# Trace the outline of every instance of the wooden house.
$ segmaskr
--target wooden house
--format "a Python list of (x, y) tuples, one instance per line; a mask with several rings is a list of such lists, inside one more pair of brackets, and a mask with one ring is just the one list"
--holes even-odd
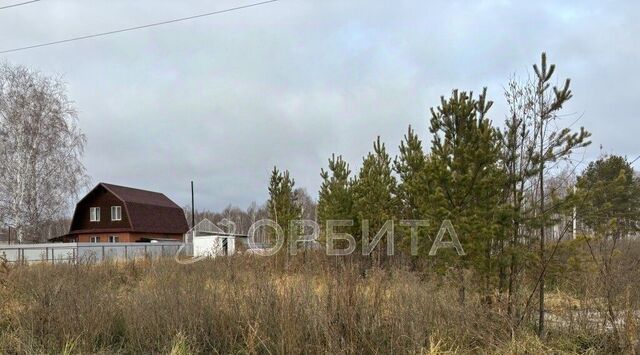
[(104, 183), (100, 183), (77, 203), (68, 234), (52, 239), (55, 242), (106, 243), (121, 243), (167, 241), (182, 241), (184, 235), (189, 229), (184, 212), (181, 208), (162, 193)]

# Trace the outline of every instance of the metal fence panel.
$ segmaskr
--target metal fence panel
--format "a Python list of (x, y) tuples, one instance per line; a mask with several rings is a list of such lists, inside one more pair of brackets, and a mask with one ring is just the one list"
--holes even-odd
[(159, 243), (71, 243), (4, 245), (0, 245), (0, 258), (4, 259), (8, 262), (15, 263), (49, 262), (53, 263), (60, 262), (99, 262), (107, 260), (130, 260), (138, 258), (149, 258), (174, 257), (183, 243), (177, 242), (161, 242)]

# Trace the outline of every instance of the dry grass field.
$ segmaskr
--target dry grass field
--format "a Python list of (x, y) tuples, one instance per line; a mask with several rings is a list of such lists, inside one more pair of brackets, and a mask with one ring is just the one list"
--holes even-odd
[[(526, 318), (518, 329), (506, 314), (501, 298), (481, 296), (469, 283), (467, 299), (463, 305), (457, 301), (458, 289), (450, 276), (413, 268), (400, 262), (378, 269), (367, 268), (367, 261), (358, 258), (338, 259), (317, 254), (296, 258), (285, 267), (274, 258), (240, 256), (207, 260), (191, 265), (181, 265), (172, 260), (140, 260), (123, 263), (11, 266), (0, 266), (0, 353), (171, 353), (176, 354), (209, 353), (268, 354), (281, 353), (355, 354), (368, 353), (410, 353), (433, 354), (466, 353), (529, 354), (544, 353), (601, 353), (634, 351), (616, 347), (606, 326), (594, 323), (591, 316), (580, 318), (592, 306), (585, 302), (595, 299), (584, 292), (572, 294), (559, 290), (550, 293), (550, 330), (544, 342), (536, 338), (533, 319)], [(621, 331), (631, 344), (638, 337), (637, 314), (622, 317)]]

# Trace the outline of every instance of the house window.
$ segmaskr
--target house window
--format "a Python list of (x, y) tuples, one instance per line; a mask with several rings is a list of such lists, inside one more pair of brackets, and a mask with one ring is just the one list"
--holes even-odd
[(122, 218), (121, 213), (121, 206), (112, 206), (111, 209), (111, 220), (114, 221), (121, 221)]
[(99, 243), (100, 241), (100, 237), (98, 236), (91, 236), (90, 238), (90, 242), (93, 243)]
[(99, 222), (100, 220), (100, 208), (98, 207), (91, 207), (90, 210), (90, 221), (93, 222)]
[(111, 235), (113, 236), (109, 236), (109, 243), (118, 243), (119, 241), (119, 237), (117, 236)]

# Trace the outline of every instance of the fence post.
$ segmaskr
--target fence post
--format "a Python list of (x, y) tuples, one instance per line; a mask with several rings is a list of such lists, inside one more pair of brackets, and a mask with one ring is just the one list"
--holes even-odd
[(105, 260), (105, 248), (106, 247), (102, 246), (102, 255), (101, 262), (104, 262)]
[(51, 254), (52, 260), (52, 264), (55, 264), (55, 248), (51, 248)]

